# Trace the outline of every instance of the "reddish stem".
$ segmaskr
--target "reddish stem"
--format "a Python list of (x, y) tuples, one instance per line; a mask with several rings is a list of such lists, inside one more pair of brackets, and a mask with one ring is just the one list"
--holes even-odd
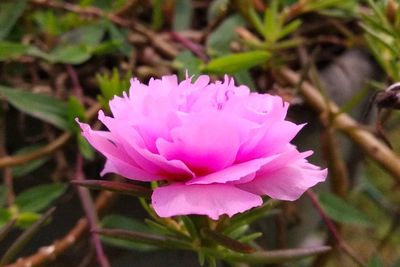
[[(83, 206), (89, 225), (90, 229), (97, 229), (98, 219), (95, 206), (89, 193), (88, 189), (82, 187), (78, 187), (77, 190)], [(99, 235), (92, 231), (91, 234), (92, 240), (97, 256), (97, 261), (101, 267), (111, 267), (111, 266), (104, 252)], [(79, 181), (85, 180), (85, 176), (83, 170), (82, 171), (83, 160), (82, 156), (77, 152), (77, 158), (75, 175), (75, 179)]]
[(203, 47), (199, 46), (201, 45), (195, 43), (176, 32), (170, 32), (170, 34), (172, 38), (180, 43), (188, 49), (194, 54), (198, 57), (204, 62), (208, 62), (208, 57), (205, 53)]

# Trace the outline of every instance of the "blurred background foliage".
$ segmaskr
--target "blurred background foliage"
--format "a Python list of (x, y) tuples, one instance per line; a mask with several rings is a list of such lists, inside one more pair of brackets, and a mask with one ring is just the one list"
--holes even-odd
[[(335, 114), (320, 114), (314, 103), (301, 89), (303, 81), (308, 81), (326, 101), (332, 101), (339, 105), (339, 113), (349, 113), (359, 122), (358, 129), (371, 133), (384, 147), (391, 145), (393, 156), (400, 152), (399, 109), (400, 94), (394, 92), (393, 101), (377, 111), (374, 95), (389, 93), (383, 91), (387, 86), (400, 80), (400, 3), (395, 0), (167, 0), (84, 0), (68, 1), (46, 0), (0, 0), (0, 165), (2, 172), (0, 191), (0, 266), (107, 266), (109, 260), (112, 266), (197, 266), (205, 263), (211, 266), (246, 266), (253, 263), (261, 265), (271, 262), (281, 264), (276, 266), (400, 266), (400, 175), (389, 171), (355, 139), (345, 140), (335, 128)], [(216, 225), (199, 216), (170, 219), (160, 219), (152, 212), (146, 199), (150, 189), (115, 176), (107, 177), (108, 182), (93, 182), (84, 179), (98, 179), (104, 160), (95, 153), (81, 136), (75, 120), (92, 121), (100, 108), (108, 112), (108, 101), (128, 89), (130, 76), (138, 77), (142, 82), (176, 72), (181, 78), (205, 73), (217, 78), (226, 73), (233, 76), (238, 84), (246, 84), (254, 91), (279, 95), (292, 104), (290, 119), (309, 124), (296, 142), (302, 148), (315, 150), (314, 161), (329, 167), (330, 176), (327, 183), (294, 203), (277, 203), (266, 200), (265, 206)], [(333, 251), (323, 254), (285, 249), (326, 244), (333, 246)], [(248, 256), (249, 249), (281, 250), (280, 261), (268, 254)], [(88, 234), (90, 228), (101, 234), (107, 260), (101, 259), (95, 233)], [(295, 83), (282, 74), (282, 69), (296, 70), (299, 80)], [(90, 188), (103, 190), (90, 192), (82, 187), (69, 186), (71, 180)], [(320, 254), (302, 261), (284, 262), (312, 254)], [(189, 250), (196, 252), (165, 251), (166, 248)], [(400, 166), (400, 159), (394, 156), (391, 162)]]

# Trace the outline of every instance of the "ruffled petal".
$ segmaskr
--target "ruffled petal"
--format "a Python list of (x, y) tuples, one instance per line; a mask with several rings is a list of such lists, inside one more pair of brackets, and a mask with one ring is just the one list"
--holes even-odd
[(166, 186), (159, 187), (154, 190), (152, 197), (152, 205), (157, 214), (161, 217), (168, 217), (180, 215), (187, 215), (191, 214), (206, 215), (215, 220), (217, 220), (220, 215), (226, 214), (229, 216), (245, 211), (262, 204), (262, 200), (261, 197), (239, 189), (232, 185), (217, 184), (205, 185), (195, 185), (174, 184)]
[(240, 188), (249, 192), (260, 195), (267, 195), (275, 199), (292, 201), (297, 199), (308, 189), (318, 183), (325, 181), (327, 174), (327, 169), (322, 170), (316, 166), (304, 161), (300, 161), (296, 164), (292, 164), (273, 171), (260, 171), (254, 179), (247, 183), (236, 185)]
[(97, 150), (105, 156), (107, 160), (102, 175), (110, 172), (115, 173), (121, 175), (130, 179), (141, 181), (153, 181), (165, 179), (162, 176), (152, 173), (147, 172), (141, 169), (126, 153), (121, 147), (117, 140), (113, 137), (111, 133), (102, 131), (93, 131), (88, 124), (78, 122), (82, 130), (82, 134), (91, 145)]
[(197, 114), (190, 114), (185, 123), (181, 126), (171, 130), (172, 141), (170, 142), (161, 138), (157, 140), (157, 146), (159, 153), (169, 160), (175, 159), (183, 161), (189, 168), (199, 176), (217, 171), (231, 165), (234, 161), (241, 142), (240, 120), (235, 121), (228, 117), (224, 114), (217, 111)]
[(241, 162), (251, 160), (257, 158), (264, 157), (280, 153), (285, 151), (287, 146), (290, 142), (304, 126), (304, 124), (298, 125), (288, 121), (279, 121), (274, 123), (268, 122), (258, 128), (254, 128), (252, 129), (248, 139), (241, 145), (238, 153), (236, 159), (237, 162)]
[(153, 153), (147, 149), (141, 137), (137, 132), (134, 127), (122, 123), (110, 117), (106, 116), (102, 113), (99, 113), (99, 120), (102, 121), (117, 139), (123, 148), (129, 156), (135, 163), (138, 166), (146, 172), (162, 176), (167, 180), (186, 180), (194, 177), (193, 173), (182, 161), (176, 160), (168, 160), (164, 157), (158, 154)]

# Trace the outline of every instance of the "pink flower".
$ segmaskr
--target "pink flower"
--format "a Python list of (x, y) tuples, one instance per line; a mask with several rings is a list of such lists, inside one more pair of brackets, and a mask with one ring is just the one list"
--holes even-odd
[(288, 106), (280, 97), (267, 94), (251, 93), (247, 86), (235, 86), (233, 79), (225, 78), (224, 82), (218, 81), (211, 84), (208, 75), (201, 76), (193, 83), (190, 78), (178, 83), (176, 75), (150, 80), (149, 85), (142, 84), (136, 79), (132, 79), (129, 93), (121, 97), (116, 97), (109, 102), (113, 117), (105, 116), (103, 112), (99, 111), (99, 120), (107, 127), (109, 131), (93, 131), (88, 124), (80, 123), (83, 134), (90, 144), (105, 156), (107, 160), (102, 174), (115, 173), (137, 181), (160, 181), (161, 186), (155, 189), (152, 196), (152, 206), (160, 217), (168, 217), (177, 215), (200, 214), (216, 219), (223, 214), (231, 216), (262, 204), (262, 196), (266, 195), (274, 199), (287, 200), (296, 200), (309, 188), (326, 179), (327, 171), (309, 163), (305, 158), (311, 155), (311, 151), (301, 153), (290, 142), (303, 126), (285, 120)]

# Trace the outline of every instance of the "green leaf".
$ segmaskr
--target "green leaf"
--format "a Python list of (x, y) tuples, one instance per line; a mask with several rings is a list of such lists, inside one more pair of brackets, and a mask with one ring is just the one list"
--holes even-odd
[(252, 264), (264, 264), (281, 263), (298, 260), (307, 257), (314, 256), (320, 254), (325, 253), (331, 249), (330, 247), (326, 246), (322, 246), (318, 247), (302, 248), (293, 249), (279, 250), (263, 251), (259, 251), (252, 253), (243, 253), (227, 252), (219, 251), (215, 249), (203, 248), (203, 252), (216, 258), (225, 260), (229, 262), (240, 262)]
[(29, 227), (34, 223), (40, 219), (41, 215), (37, 213), (33, 212), (23, 212), (18, 215), (16, 225), (21, 228), (25, 229)]
[(233, 15), (224, 20), (208, 37), (206, 43), (207, 50), (209, 54), (214, 55), (222, 55), (230, 53), (230, 43), (237, 38), (237, 34), (235, 32), (235, 28), (242, 26), (246, 23), (241, 16), (237, 15)]
[(270, 56), (270, 53), (263, 51), (255, 51), (251, 52), (246, 52), (228, 55), (211, 60), (204, 68), (204, 71), (214, 73), (227, 73), (232, 74), (242, 70), (248, 69), (255, 66), (265, 63)]
[(67, 45), (72, 45), (70, 44), (76, 45), (97, 46), (101, 41), (104, 36), (105, 32), (104, 28), (101, 24), (97, 23), (97, 24), (82, 26), (65, 33), (60, 37), (60, 42)]
[(163, 1), (161, 0), (155, 0), (153, 1), (152, 16), (152, 27), (155, 31), (156, 30), (160, 29), (163, 23), (163, 19), (164, 19), (162, 7)]
[(6, 38), (12, 29), (13, 27), (24, 11), (26, 7), (26, 0), (1, 0), (0, 5), (0, 40), (2, 40)]
[(107, 30), (111, 40), (116, 43), (118, 44), (119, 51), (124, 55), (129, 57), (130, 56), (131, 56), (133, 50), (133, 46), (129, 43), (126, 36), (127, 34), (126, 32), (122, 31), (109, 21), (103, 21), (104, 26)]
[(10, 210), (9, 209), (1, 208), (0, 206), (0, 227), (2, 227), (8, 223), (12, 218), (12, 214)]
[(74, 96), (70, 96), (67, 107), (67, 118), (71, 131), (78, 133), (80, 132), (79, 129), (78, 125), (75, 120), (77, 118), (81, 121), (86, 121), (85, 109), (78, 99)]
[(55, 98), (46, 95), (38, 94), (27, 91), (12, 88), (0, 85), (0, 94), (7, 98), (8, 102), (21, 111), (30, 115), (34, 117), (45, 121), (52, 124), (57, 127), (64, 130), (68, 130), (69, 128), (68, 123), (66, 117), (67, 109), (66, 104), (59, 100)]
[(192, 75), (196, 76), (200, 75), (200, 70), (201, 60), (199, 59), (195, 56), (189, 51), (183, 51), (177, 55), (173, 63), (173, 66), (179, 70), (179, 77), (183, 80), (186, 76), (186, 72), (188, 72), (189, 76), (193, 76)]
[(374, 255), (369, 259), (368, 266), (369, 267), (384, 267), (384, 266), (379, 256), (378, 255)]
[[(49, 156), (45, 156), (38, 159), (30, 161), (22, 165), (20, 165), (12, 167), (12, 172), (14, 177), (21, 177), (26, 175), (27, 174), (32, 172), (40, 167), (50, 159), (50, 157)], [(14, 155), (21, 155), (29, 153), (37, 150), (43, 147), (44, 146), (40, 144), (36, 144), (34, 145), (25, 147), (15, 152)]]
[(90, 59), (91, 55), (86, 47), (82, 45), (59, 45), (53, 49), (49, 55), (50, 57), (50, 61), (53, 63), (76, 64), (80, 64)]
[(322, 207), (329, 217), (334, 220), (341, 223), (363, 225), (368, 226), (372, 225), (371, 221), (367, 216), (343, 200), (330, 193), (320, 193), (319, 197), (319, 201)]
[(13, 242), (11, 246), (8, 247), (6, 251), (3, 255), (0, 262), (0, 266), (3, 266), (11, 262), (15, 257), (25, 246), (35, 235), (39, 230), (46, 222), (54, 212), (55, 208), (51, 208), (53, 209), (48, 210), (43, 216), (30, 227), (26, 230), (18, 237), (16, 241)]
[(235, 80), (239, 83), (237, 84), (247, 85), (251, 91), (256, 91), (256, 85), (248, 70), (244, 70), (237, 72), (234, 76)]
[(286, 25), (279, 31), (277, 39), (279, 39), (283, 38), (292, 33), (301, 26), (302, 22), (301, 20), (297, 19), (293, 21)]
[[(152, 233), (151, 229), (146, 225), (134, 219), (123, 216), (117, 215), (109, 215), (104, 217), (101, 223), (102, 227), (106, 228), (115, 229), (122, 229), (141, 232), (146, 233)], [(151, 251), (157, 249), (157, 247), (145, 244), (140, 243), (130, 240), (125, 240), (117, 238), (109, 237), (102, 237), (103, 241), (108, 244), (114, 246), (127, 249), (131, 249), (141, 251)]]
[(176, 0), (175, 2), (175, 6), (173, 24), (173, 30), (176, 31), (182, 31), (187, 30), (190, 28), (193, 14), (192, 1), (182, 0)]
[(0, 61), (4, 61), (8, 59), (12, 59), (20, 56), (24, 54), (28, 51), (29, 47), (29, 46), (18, 43), (16, 43), (5, 41), (0, 41)]
[[(244, 213), (236, 215), (230, 220), (230, 224), (224, 229), (223, 233), (228, 235), (232, 233), (239, 228), (243, 226), (247, 226), (253, 222), (261, 218), (266, 216), (270, 216), (276, 214), (276, 210), (272, 209), (280, 202), (275, 200), (271, 199), (267, 201), (261, 206)], [(245, 232), (240, 230), (240, 234)], [(244, 229), (247, 230), (247, 228)]]
[(81, 134), (78, 134), (77, 136), (77, 140), (80, 153), (82, 154), (85, 159), (89, 160), (93, 160), (95, 156), (95, 152), (93, 148)]
[(67, 188), (67, 184), (63, 184), (47, 184), (41, 185), (28, 189), (17, 195), (15, 202), (21, 212), (39, 212), (44, 209), (48, 207), (51, 203), (59, 197), (65, 192)]
[(272, 0), (269, 6), (266, 10), (264, 14), (264, 35), (265, 39), (271, 43), (272, 43), (278, 40), (282, 25), (279, 17), (278, 8), (278, 1), (276, 0)]

